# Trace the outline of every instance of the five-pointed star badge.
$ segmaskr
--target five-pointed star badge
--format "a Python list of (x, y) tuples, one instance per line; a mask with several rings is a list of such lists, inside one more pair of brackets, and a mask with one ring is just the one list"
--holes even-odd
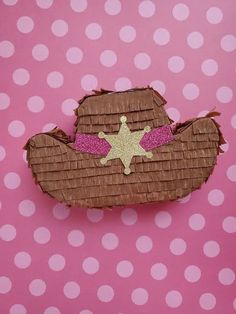
[(127, 175), (131, 172), (130, 168), (130, 164), (133, 156), (147, 156), (145, 157), (150, 158), (153, 156), (151, 152), (146, 152), (139, 144), (142, 138), (145, 133), (150, 131), (150, 127), (146, 126), (143, 130), (139, 131), (131, 132), (126, 123), (127, 119), (126, 116), (121, 116), (120, 120), (122, 124), (119, 131), (117, 135), (107, 135), (103, 132), (99, 132), (98, 136), (105, 139), (111, 146), (111, 148), (106, 157), (100, 160), (103, 165), (109, 160), (115, 159), (119, 158), (123, 164), (125, 168), (123, 173)]

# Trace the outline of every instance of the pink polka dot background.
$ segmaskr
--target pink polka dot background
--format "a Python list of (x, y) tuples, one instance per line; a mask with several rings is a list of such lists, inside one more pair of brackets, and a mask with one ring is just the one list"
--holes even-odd
[[(0, 0), (0, 123), (1, 127), (0, 148), (0, 314), (139, 314), (174, 313), (181, 314), (222, 313), (233, 314), (236, 309), (235, 264), (236, 258), (235, 247), (236, 219), (235, 214), (236, 162), (235, 153), (236, 119), (235, 58), (236, 45), (235, 0), (176, 1), (70, 0), (38, 0), (26, 1), (14, 0)], [(219, 156), (213, 174), (202, 188), (181, 200), (163, 204), (152, 204), (129, 206), (108, 211), (93, 209), (68, 208), (43, 194), (35, 184), (25, 161), (24, 144), (33, 134), (49, 130), (57, 125), (67, 133), (72, 135), (75, 118), (73, 112), (77, 105), (76, 101), (92, 90), (102, 88), (121, 91), (133, 87), (141, 87), (149, 84), (158, 90), (168, 101), (166, 108), (169, 115), (176, 122), (203, 115), (214, 108), (222, 114), (217, 118), (227, 142), (222, 148), (226, 152)]]

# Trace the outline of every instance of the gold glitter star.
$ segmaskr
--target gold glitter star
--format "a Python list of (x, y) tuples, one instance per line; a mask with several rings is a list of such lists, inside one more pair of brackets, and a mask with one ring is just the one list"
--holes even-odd
[(139, 131), (131, 132), (126, 123), (127, 119), (126, 116), (121, 116), (120, 120), (122, 124), (119, 131), (117, 135), (107, 135), (103, 132), (99, 132), (98, 135), (99, 138), (105, 138), (107, 142), (112, 146), (106, 157), (101, 159), (100, 162), (105, 165), (107, 161), (114, 159), (120, 159), (125, 168), (123, 173), (127, 175), (131, 173), (130, 166), (131, 161), (133, 156), (147, 156), (145, 157), (150, 158), (153, 156), (151, 152), (147, 152), (141, 147), (139, 143), (145, 133), (150, 131), (150, 127), (146, 126), (143, 130)]

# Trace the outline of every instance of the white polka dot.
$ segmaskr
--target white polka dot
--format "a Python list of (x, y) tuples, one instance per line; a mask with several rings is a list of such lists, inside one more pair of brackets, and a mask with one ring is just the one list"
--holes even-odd
[(188, 100), (196, 100), (194, 99), (198, 98), (199, 94), (200, 93), (199, 88), (196, 84), (192, 83), (188, 83), (184, 86), (183, 91), (183, 93), (184, 97)]
[(73, 230), (71, 231), (70, 231), (67, 237), (69, 244), (74, 247), (78, 247), (82, 245), (85, 241), (85, 237), (83, 232), (79, 230)]
[(29, 253), (22, 251), (23, 252), (18, 252), (15, 256), (14, 258), (14, 262), (17, 267), (21, 269), (25, 269), (29, 267), (31, 264), (31, 257)]
[(132, 26), (128, 25), (126, 25), (122, 27), (119, 32), (119, 36), (122, 41), (126, 43), (130, 43), (134, 41), (136, 37), (136, 29)]
[(47, 9), (51, 7), (53, 3), (53, 0), (36, 0), (37, 5), (42, 9)]
[(91, 91), (95, 89), (96, 89), (97, 85), (98, 84), (97, 79), (94, 75), (91, 74), (87, 74), (83, 76), (81, 80), (81, 87), (86, 91)]
[(163, 229), (167, 228), (171, 225), (172, 219), (172, 218), (169, 212), (165, 211), (158, 211), (156, 215), (155, 216), (155, 223), (157, 227), (158, 225), (158, 227)]
[(68, 218), (70, 214), (70, 208), (68, 207), (64, 204), (59, 203), (57, 204), (53, 207), (53, 215), (56, 219), (60, 220), (64, 220)]
[(32, 96), (28, 99), (27, 104), (28, 108), (31, 112), (36, 113), (40, 112), (44, 109), (45, 103), (43, 98), (39, 96)]
[(73, 11), (81, 13), (79, 12), (81, 12), (85, 11), (87, 8), (87, 0), (70, 0), (70, 5)]
[(67, 22), (61, 19), (58, 19), (53, 22), (51, 26), (51, 30), (54, 35), (58, 37), (62, 37), (66, 35), (68, 32), (68, 26)]
[(140, 236), (136, 241), (136, 247), (139, 252), (143, 253), (147, 253), (151, 251), (153, 247), (153, 242), (151, 238), (147, 236), (143, 235), (144, 236)]
[(107, 0), (104, 5), (105, 12), (108, 14), (113, 16), (119, 14), (121, 10), (121, 2), (118, 0)]
[(166, 278), (168, 271), (166, 265), (162, 263), (158, 263), (154, 264), (151, 268), (150, 273), (152, 278), (156, 280), (164, 280), (162, 279)]
[(0, 145), (0, 161), (3, 161), (5, 159), (6, 155), (6, 151), (4, 147)]
[(164, 95), (166, 90), (166, 86), (164, 82), (159, 80), (154, 80), (156, 81), (152, 81), (150, 84), (151, 87), (156, 90), (156, 91), (162, 95)]
[(0, 93), (0, 110), (2, 110), (7, 109), (10, 105), (10, 97), (5, 93)]
[(215, 307), (216, 303), (216, 299), (214, 295), (210, 293), (205, 293), (200, 296), (199, 303), (202, 309), (207, 310), (211, 310)]
[(92, 257), (88, 257), (84, 259), (82, 266), (85, 273), (90, 274), (94, 274), (98, 272), (99, 268), (100, 267), (99, 262), (96, 258)]
[(149, 295), (146, 289), (142, 288), (138, 288), (134, 290), (133, 291), (131, 297), (132, 300), (134, 304), (139, 305), (143, 305), (147, 303), (149, 298)]
[(224, 200), (224, 194), (221, 190), (217, 189), (213, 189), (215, 190), (211, 190), (208, 194), (208, 202), (213, 206), (219, 206), (223, 204)]
[(180, 292), (175, 290), (171, 290), (173, 291), (170, 291), (166, 294), (165, 301), (168, 306), (172, 308), (176, 308), (180, 306), (181, 306), (182, 302), (182, 296)]
[(234, 52), (232, 51), (236, 50), (236, 37), (234, 35), (228, 34), (224, 36), (223, 36), (221, 40), (220, 45), (223, 50), (227, 52)]
[(234, 129), (236, 129), (236, 115), (233, 115), (231, 119), (231, 124)]
[(223, 87), (218, 88), (216, 93), (216, 97), (219, 102), (223, 103), (227, 103), (231, 102), (231, 101), (233, 98), (233, 93), (232, 89), (226, 86), (221, 86)]
[(14, 44), (9, 41), (5, 40), (0, 42), (0, 57), (7, 58), (11, 57), (14, 54), (15, 50)]
[(227, 216), (229, 217), (224, 218), (222, 225), (224, 231), (228, 233), (235, 233), (236, 231), (236, 217), (232, 216)]
[(4, 177), (4, 184), (6, 188), (11, 189), (15, 189), (19, 187), (21, 183), (21, 179), (19, 175), (17, 173), (13, 172), (11, 172), (7, 173)]
[(119, 276), (123, 278), (127, 278), (131, 276), (133, 273), (134, 269), (133, 265), (130, 261), (126, 260), (123, 260), (119, 262), (116, 267), (116, 271)]
[(121, 77), (117, 79), (115, 83), (115, 87), (116, 91), (124, 91), (132, 88), (132, 83), (128, 78), (124, 77)]
[(204, 110), (200, 112), (199, 111), (198, 117), (205, 117), (209, 112), (210, 111)]
[(85, 33), (88, 38), (92, 40), (96, 40), (100, 38), (102, 35), (102, 27), (97, 23), (91, 23), (86, 26)]
[(141, 53), (136, 54), (134, 58), (134, 63), (136, 68), (140, 70), (144, 70), (150, 67), (151, 63), (151, 59), (149, 55), (146, 53), (141, 52)]
[(27, 314), (27, 311), (24, 305), (20, 304), (15, 304), (11, 306), (9, 314)]
[(97, 291), (97, 295), (98, 299), (102, 302), (106, 302), (106, 303), (111, 301), (114, 297), (114, 291), (112, 287), (108, 285), (103, 285), (99, 287)]
[(211, 7), (207, 10), (206, 15), (207, 21), (212, 24), (218, 24), (222, 21), (223, 15), (222, 11), (217, 7)]
[(168, 115), (170, 118), (171, 119), (175, 122), (178, 122), (180, 119), (180, 113), (176, 108), (172, 107), (171, 108), (167, 108), (166, 111)]
[(43, 295), (46, 291), (46, 284), (43, 280), (39, 279), (35, 279), (31, 281), (29, 285), (29, 289), (30, 293), (34, 296), (39, 296)]
[(163, 28), (159, 28), (156, 30), (155, 31), (153, 35), (153, 39), (156, 44), (162, 46), (167, 44), (170, 40), (170, 34), (168, 30)]
[(146, 1), (142, 1), (139, 5), (138, 9), (139, 13), (142, 17), (147, 18), (152, 17), (155, 13), (156, 8), (155, 7), (155, 3), (149, 0), (144, 0)]
[(8, 131), (11, 136), (16, 137), (21, 137), (25, 132), (25, 126), (23, 122), (18, 120), (13, 120), (15, 121), (11, 121), (8, 126)]
[(23, 68), (19, 68), (14, 71), (12, 76), (14, 83), (20, 86), (24, 86), (25, 85), (29, 82), (30, 78), (30, 76), (29, 71)]
[(224, 268), (220, 270), (218, 274), (218, 278), (219, 282), (223, 285), (229, 285), (233, 284), (233, 283), (235, 279), (235, 274), (233, 270), (229, 268)]
[(191, 198), (191, 193), (186, 196), (177, 200), (179, 202), (184, 204), (188, 202), (189, 202), (189, 201)]
[(2, 240), (5, 241), (9, 242), (10, 241), (14, 240), (16, 236), (16, 229), (13, 225), (7, 224), (3, 225), (0, 229), (0, 235)]
[(78, 102), (75, 100), (71, 98), (64, 100), (61, 107), (63, 113), (68, 116), (72, 116), (74, 115), (74, 111), (78, 106)]
[(6, 5), (10, 6), (14, 6), (18, 1), (19, 0), (3, 0), (3, 3)]
[(78, 297), (80, 293), (80, 287), (78, 283), (73, 281), (69, 281), (71, 282), (67, 282), (64, 286), (64, 290), (63, 288), (64, 294), (65, 296), (70, 299), (74, 299)]
[(79, 314), (92, 314), (94, 313), (89, 310), (86, 309), (81, 311), (80, 310)]
[(177, 238), (173, 240), (172, 240), (169, 247), (172, 254), (177, 255), (181, 255), (185, 253), (187, 246), (186, 242), (182, 239), (181, 238)]
[(8, 293), (11, 289), (12, 288), (12, 284), (11, 280), (7, 277), (5, 276), (1, 276), (0, 279), (0, 294), (4, 294)]
[(49, 55), (49, 50), (47, 46), (43, 44), (38, 44), (34, 46), (32, 50), (32, 54), (33, 58), (37, 61), (43, 61), (47, 59)]
[(168, 59), (168, 67), (170, 71), (174, 73), (178, 73), (182, 71), (183, 71), (184, 67), (185, 67), (185, 63), (183, 58), (179, 56), (174, 56)]
[(45, 132), (49, 132), (53, 130), (56, 126), (54, 123), (48, 123), (44, 125), (42, 131)]
[(219, 244), (215, 241), (211, 241), (213, 240), (209, 241), (208, 241), (204, 244), (203, 249), (204, 254), (208, 257), (212, 258), (218, 256), (220, 252), (220, 248)]
[(81, 49), (77, 47), (72, 47), (68, 49), (66, 53), (66, 58), (69, 63), (73, 64), (77, 64), (81, 62), (83, 58), (83, 53)]
[(205, 219), (203, 215), (199, 214), (196, 213), (196, 214), (191, 215), (188, 222), (191, 229), (197, 231), (202, 230), (204, 228), (205, 224)]
[(87, 216), (88, 220), (94, 223), (96, 223), (102, 220), (104, 216), (104, 211), (99, 209), (87, 209)]
[(227, 170), (227, 176), (230, 181), (235, 182), (236, 182), (236, 165), (231, 165)]
[(204, 60), (201, 65), (201, 69), (203, 73), (207, 76), (213, 76), (217, 73), (218, 69), (218, 65), (216, 61), (212, 59), (206, 59), (208, 60)]
[(17, 21), (17, 27), (19, 31), (26, 34), (26, 33), (30, 33), (33, 30), (34, 26), (34, 22), (31, 17), (27, 16), (24, 16), (20, 17)]
[(197, 49), (201, 47), (204, 43), (204, 39), (203, 35), (199, 32), (192, 32), (188, 35), (187, 40), (187, 42), (189, 46), (193, 49)]
[(57, 71), (52, 71), (54, 72), (50, 72), (47, 76), (47, 85), (48, 83), (49, 87), (54, 88), (59, 88), (63, 85), (64, 81), (64, 77), (63, 77), (62, 73), (61, 73)]
[(236, 298), (234, 298), (233, 303), (234, 304), (232, 304), (234, 309), (236, 310)]
[(225, 142), (227, 143), (221, 144), (221, 146), (220, 146), (223, 151), (226, 152), (229, 150), (229, 143)]
[(119, 243), (119, 238), (113, 233), (105, 233), (107, 234), (103, 235), (101, 242), (102, 242), (102, 246), (106, 249), (108, 250), (112, 250), (116, 249)]
[(123, 223), (124, 224), (129, 226), (134, 225), (137, 221), (138, 218), (137, 213), (134, 209), (130, 208), (128, 208), (124, 209), (121, 213), (121, 219)]
[(104, 50), (100, 55), (100, 63), (105, 66), (107, 67), (111, 67), (117, 63), (117, 56), (115, 52), (111, 50)]
[(37, 242), (39, 244), (45, 244), (49, 242), (51, 237), (50, 231), (45, 227), (41, 227), (37, 228), (34, 232), (33, 236), (36, 243)]
[(201, 277), (201, 271), (199, 267), (194, 265), (190, 265), (187, 267), (186, 268), (184, 272), (184, 276), (187, 281), (193, 283), (199, 281)]
[(183, 21), (187, 19), (189, 15), (189, 9), (187, 5), (183, 3), (179, 3), (175, 5), (172, 11), (173, 16), (176, 20), (181, 21)]
[(52, 306), (51, 306), (47, 308), (46, 308), (44, 312), (44, 314), (61, 314), (60, 310), (56, 307)]
[(58, 254), (55, 254), (51, 256), (48, 261), (49, 268), (54, 271), (60, 271), (64, 269), (66, 263), (65, 259), (62, 255)]
[(236, 297), (233, 302), (233, 308), (236, 309)]

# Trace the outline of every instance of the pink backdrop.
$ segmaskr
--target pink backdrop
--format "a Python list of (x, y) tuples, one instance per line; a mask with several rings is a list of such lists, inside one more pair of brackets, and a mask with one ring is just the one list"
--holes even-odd
[[(163, 313), (194, 314), (210, 312), (232, 314), (236, 308), (235, 268), (236, 264), (235, 243), (236, 222), (235, 213), (235, 189), (236, 175), (235, 142), (236, 129), (235, 84), (235, 0), (215, 0), (195, 1), (185, 0), (181, 3), (176, 0), (166, 1), (73, 0), (69, 1), (57, 0), (2, 0), (0, 6), (0, 126), (0, 216), (1, 235), (0, 250), (0, 313), (21, 314), (150, 314)], [(225, 153), (219, 157), (214, 173), (203, 187), (182, 200), (164, 204), (138, 205), (106, 211), (92, 209), (68, 208), (43, 194), (33, 181), (31, 172), (27, 167), (22, 147), (33, 134), (48, 130), (57, 125), (71, 135), (74, 121), (73, 110), (77, 105), (75, 101), (96, 88), (122, 90), (149, 84), (157, 89), (168, 101), (166, 108), (171, 118), (176, 121), (184, 121), (189, 118), (203, 115), (214, 107), (222, 113), (218, 119), (227, 142), (223, 147)]]

